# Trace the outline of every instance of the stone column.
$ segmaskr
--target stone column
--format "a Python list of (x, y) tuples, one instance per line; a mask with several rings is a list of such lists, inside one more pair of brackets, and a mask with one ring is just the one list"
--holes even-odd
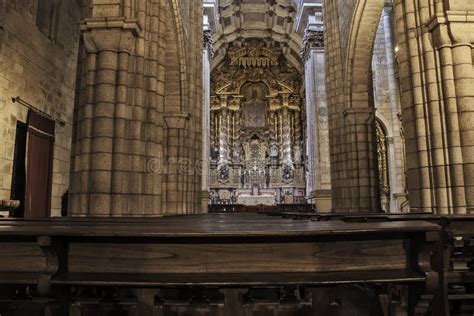
[(128, 199), (131, 193), (124, 182), (123, 173), (128, 171), (123, 161), (126, 141), (125, 137), (124, 122), (129, 119), (127, 108), (127, 84), (130, 56), (134, 48), (135, 40), (140, 30), (139, 26), (134, 22), (128, 22), (123, 19), (116, 19), (115, 23), (109, 23), (103, 19), (85, 20), (81, 27), (87, 56), (86, 58), (87, 78), (78, 117), (76, 119), (80, 132), (76, 137), (76, 165), (73, 170), (70, 193), (71, 199), (71, 205), (70, 214), (74, 216), (119, 216), (128, 212)]
[[(456, 10), (450, 11), (442, 1), (436, 3), (420, 2), (420, 7), (415, 7), (413, 3), (400, 0), (394, 0), (394, 7), (399, 51), (397, 55), (400, 67), (404, 127), (405, 125), (408, 168), (408, 185), (410, 196), (410, 205), (413, 211), (433, 212), (439, 214), (465, 214), (473, 211), (474, 195), (474, 152), (473, 123), (474, 117), (472, 89), (474, 78), (472, 49), (474, 25), (469, 5), (460, 3)], [(426, 26), (426, 32), (417, 31)]]
[[(471, 11), (466, 20), (471, 21), (469, 27), (456, 21), (464, 21), (464, 14), (460, 13), (456, 16), (450, 16), (449, 20), (453, 21), (450, 26), (453, 42), (452, 54), (456, 96), (459, 120), (459, 131), (461, 143), (463, 162), (463, 168), (466, 203), (466, 213), (470, 214), (474, 214), (474, 96), (473, 92), (474, 86), (474, 38), (473, 34), (474, 28), (474, 15)], [(457, 213), (465, 213), (462, 210)]]
[(447, 155), (449, 163), (449, 173), (452, 175), (449, 180), (449, 185), (452, 192), (452, 213), (459, 214), (465, 214), (467, 210), (466, 207), (466, 194), (465, 189), (463, 158), (459, 128), (458, 106), (457, 104), (455, 84), (453, 64), (453, 56), (451, 47), (452, 43), (446, 25), (435, 25), (431, 26), (433, 30), (435, 44), (439, 52), (441, 73), (444, 79), (442, 82), (442, 88), (445, 100), (446, 130), (450, 131), (446, 136), (446, 144), (449, 149)]
[(182, 203), (183, 199), (183, 194), (185, 189), (184, 184), (185, 179), (183, 176), (183, 159), (184, 159), (182, 150), (183, 146), (183, 135), (187, 126), (190, 116), (188, 113), (175, 113), (171, 114), (165, 114), (164, 118), (168, 133), (168, 149), (166, 166), (167, 170), (166, 193), (166, 208), (164, 209), (167, 213), (176, 214), (184, 214), (185, 210), (185, 205)]
[(399, 117), (401, 110), (399, 84), (396, 75), (395, 51), (392, 24), (393, 26), (393, 20), (392, 3), (385, 5), (382, 18), (385, 38), (385, 42), (387, 65), (387, 70), (390, 106), (392, 117), (391, 116), (393, 137), (387, 141), (389, 160), (389, 178), (391, 198), (390, 199), (390, 211), (395, 212), (402, 211), (401, 206), (407, 199), (405, 191), (405, 176), (403, 140), (401, 136), (401, 123)]
[[(145, 87), (146, 94), (144, 94), (145, 100), (146, 130), (144, 134), (145, 142), (145, 151), (147, 168), (143, 177), (144, 182), (143, 189), (143, 215), (148, 216), (161, 214), (162, 207), (163, 187), (162, 169), (163, 165), (163, 115), (164, 95), (160, 88), (164, 81), (165, 75), (160, 67), (164, 59), (163, 55), (164, 51), (163, 43), (166, 30), (165, 25), (160, 22), (160, 12), (164, 11), (164, 6), (161, 0), (151, 0), (148, 6), (150, 14), (150, 23), (148, 23), (146, 29), (149, 40), (146, 54), (147, 66), (144, 76), (146, 84)], [(133, 13), (135, 7), (131, 6), (130, 11)]]
[(346, 109), (342, 114), (345, 121), (344, 135), (343, 144), (346, 150), (346, 190), (350, 193), (351, 199), (347, 201), (343, 200), (344, 209), (350, 211), (355, 210), (364, 213), (380, 212), (381, 206), (378, 173), (376, 133), (375, 126), (375, 108), (362, 108), (360, 109)]
[(203, 140), (202, 145), (202, 156), (201, 169), (202, 173), (201, 184), (201, 206), (202, 212), (207, 212), (209, 203), (210, 177), (209, 179), (210, 171), (210, 106), (211, 108), (210, 99), (210, 62), (213, 56), (212, 43), (212, 35), (211, 30), (205, 29), (203, 35), (203, 98), (202, 121), (202, 130), (203, 128), (202, 136)]
[(326, 88), (325, 82), (326, 78), (324, 40), (324, 34), (322, 28), (322, 20), (315, 19), (314, 17), (310, 17), (310, 23), (306, 31), (303, 43), (302, 58), (305, 63), (306, 109), (307, 145), (306, 143), (307, 167), (307, 194), (311, 201), (316, 205), (316, 209), (321, 212), (329, 212), (331, 209), (331, 186), (329, 142), (328, 118)]

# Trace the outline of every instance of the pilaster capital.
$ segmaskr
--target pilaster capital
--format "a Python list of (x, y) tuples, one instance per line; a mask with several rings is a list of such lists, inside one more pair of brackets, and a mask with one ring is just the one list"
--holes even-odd
[(185, 129), (186, 127), (186, 123), (190, 120), (191, 116), (191, 114), (186, 112), (183, 112), (179, 113), (173, 113), (165, 114), (164, 116), (164, 120), (168, 128), (177, 129)]
[(354, 124), (358, 125), (359, 124), (372, 124), (375, 120), (375, 112), (376, 112), (375, 108), (348, 108), (350, 109), (345, 109), (342, 113), (342, 115), (348, 124), (352, 125)]
[(445, 46), (471, 45), (474, 41), (474, 13), (462, 11), (448, 11), (444, 14), (438, 13), (434, 15), (428, 23), (428, 29), (435, 35), (434, 40), (437, 48), (441, 48)]
[(322, 30), (306, 30), (302, 45), (301, 56), (303, 60), (307, 60), (310, 51), (314, 48), (324, 48), (324, 31)]
[(113, 51), (118, 52), (126, 52), (131, 53), (134, 47), (135, 40), (139, 35), (141, 30), (136, 20), (127, 20), (124, 18), (89, 18), (82, 21), (80, 28), (83, 35), (84, 43), (87, 52)]
[(209, 59), (212, 60), (214, 53), (213, 45), (212, 32), (211, 30), (204, 30), (203, 33), (203, 49), (207, 50), (209, 54)]

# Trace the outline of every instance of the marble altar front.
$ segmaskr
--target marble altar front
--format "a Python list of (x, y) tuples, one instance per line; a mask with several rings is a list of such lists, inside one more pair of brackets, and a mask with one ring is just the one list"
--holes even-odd
[(276, 199), (274, 195), (254, 195), (242, 194), (244, 195), (239, 195), (237, 198), (237, 204), (252, 206), (264, 205), (269, 206), (276, 205)]

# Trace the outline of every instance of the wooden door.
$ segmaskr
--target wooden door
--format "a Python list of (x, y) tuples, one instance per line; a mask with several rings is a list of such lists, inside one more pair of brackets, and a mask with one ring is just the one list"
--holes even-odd
[(52, 178), (54, 150), (55, 128), (55, 122), (30, 111), (28, 117), (27, 165), (26, 182), (25, 218), (38, 218), (50, 216), (51, 202)]

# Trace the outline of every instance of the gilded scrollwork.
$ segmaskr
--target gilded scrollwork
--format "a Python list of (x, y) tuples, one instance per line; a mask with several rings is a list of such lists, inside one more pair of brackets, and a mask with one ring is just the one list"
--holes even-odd
[[(281, 56), (281, 50), (275, 49), (263, 48), (257, 44), (253, 44), (246, 47), (237, 49), (229, 49), (227, 58), (213, 73), (211, 79), (212, 94), (225, 93), (238, 94), (241, 87), (247, 82), (264, 82), (269, 88), (271, 94), (277, 94), (282, 91), (282, 87), (288, 87), (292, 93), (299, 94), (299, 88), (301, 85), (301, 77), (297, 70), (287, 65), (287, 64)], [(250, 58), (254, 59), (263, 58), (270, 58), (272, 62), (268, 65), (260, 62), (252, 62), (248, 65), (244, 66), (238, 61), (243, 58)]]

